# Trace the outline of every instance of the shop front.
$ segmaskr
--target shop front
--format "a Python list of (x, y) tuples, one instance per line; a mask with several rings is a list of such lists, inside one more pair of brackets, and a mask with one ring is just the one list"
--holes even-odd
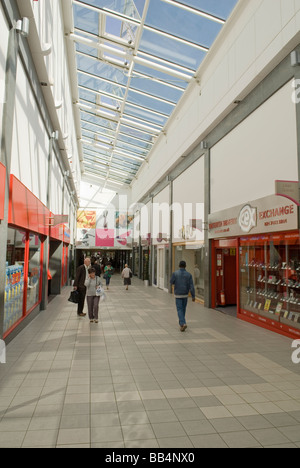
[(241, 319), (293, 338), (300, 336), (300, 242), (298, 226), (298, 208), (297, 203), (282, 196), (269, 196), (234, 208), (209, 215), (209, 236), (211, 240), (212, 264), (211, 303), (213, 308), (235, 308), (237, 317)]
[(177, 270), (179, 266), (180, 261), (183, 260), (186, 262), (186, 270), (192, 274), (195, 288), (196, 298), (199, 302), (204, 302), (204, 253), (205, 249), (204, 246), (204, 242), (197, 243), (193, 242), (182, 242), (173, 244), (173, 271)]
[(15, 177), (11, 175), (10, 180), (10, 195), (8, 219), (8, 228), (6, 262), (6, 272), (3, 337), (7, 336), (30, 314), (38, 307), (41, 302), (42, 294), (42, 271), (44, 251), (44, 240), (48, 234), (49, 212), (45, 206)]
[(62, 223), (55, 226), (51, 226), (50, 231), (49, 256), (48, 295), (57, 295), (61, 293), (61, 288), (67, 285), (69, 276), (69, 256), (70, 234), (70, 228), (65, 224)]

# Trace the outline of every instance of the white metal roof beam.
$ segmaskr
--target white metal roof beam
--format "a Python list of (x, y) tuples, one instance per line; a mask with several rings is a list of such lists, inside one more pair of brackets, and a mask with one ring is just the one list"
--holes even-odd
[(213, 15), (189, 6), (182, 3), (176, 0), (161, 0), (173, 6), (176, 6), (184, 10), (192, 13), (220, 24), (225, 24), (225, 20), (220, 18)]
[(134, 140), (142, 142), (152, 146), (153, 144), (153, 142), (139, 138), (130, 134), (125, 133), (121, 131), (120, 130), (119, 135), (121, 135), (131, 139), (135, 139)]
[(77, 0), (73, 0), (73, 4), (83, 7), (96, 12), (100, 14), (100, 13), (104, 13), (109, 16), (111, 17), (120, 19), (121, 21), (125, 21), (129, 23), (137, 25), (137, 26), (140, 25), (140, 20), (130, 17), (121, 13), (118, 13), (114, 11), (104, 7), (102, 8), (93, 6), (82, 1)]
[(166, 37), (176, 41), (190, 46), (199, 50), (201, 50), (207, 53), (209, 49), (206, 47), (195, 43), (166, 32), (153, 27), (147, 26), (145, 24), (144, 29), (158, 34), (164, 37)]
[[(69, 37), (76, 42), (78, 42), (93, 48), (103, 50), (114, 55), (124, 58), (124, 61), (133, 62), (156, 70), (187, 82), (189, 83), (192, 78), (191, 76), (181, 72), (177, 71), (166, 66), (160, 65), (156, 63), (149, 60), (143, 59), (137, 56), (133, 56), (125, 52), (114, 49), (110, 47), (93, 41), (87, 38), (71, 33)], [(176, 66), (176, 64), (173, 65)]]

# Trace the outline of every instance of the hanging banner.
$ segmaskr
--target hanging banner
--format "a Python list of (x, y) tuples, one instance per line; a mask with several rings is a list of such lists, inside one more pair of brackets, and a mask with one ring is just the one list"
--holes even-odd
[(104, 210), (78, 210), (77, 215), (77, 235), (76, 248), (102, 248), (106, 249), (111, 248), (118, 249), (131, 248), (132, 244), (133, 216), (128, 215), (127, 212), (122, 212), (111, 209)]

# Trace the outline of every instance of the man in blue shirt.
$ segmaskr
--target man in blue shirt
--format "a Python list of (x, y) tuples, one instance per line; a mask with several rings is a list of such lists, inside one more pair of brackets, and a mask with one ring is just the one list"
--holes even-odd
[(189, 293), (191, 292), (193, 302), (195, 302), (195, 292), (193, 280), (192, 275), (186, 271), (186, 261), (181, 261), (179, 265), (179, 270), (173, 273), (170, 281), (171, 285), (174, 285), (174, 293), (176, 300), (176, 304), (179, 321), (180, 329), (183, 333), (187, 327), (185, 318), (188, 299)]

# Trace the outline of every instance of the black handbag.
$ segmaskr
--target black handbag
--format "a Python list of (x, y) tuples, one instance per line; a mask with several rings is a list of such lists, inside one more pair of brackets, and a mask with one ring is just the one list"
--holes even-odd
[(71, 290), (70, 296), (68, 300), (70, 302), (75, 303), (73, 304), (78, 304), (79, 302), (79, 295), (78, 291), (74, 290), (72, 292)]

